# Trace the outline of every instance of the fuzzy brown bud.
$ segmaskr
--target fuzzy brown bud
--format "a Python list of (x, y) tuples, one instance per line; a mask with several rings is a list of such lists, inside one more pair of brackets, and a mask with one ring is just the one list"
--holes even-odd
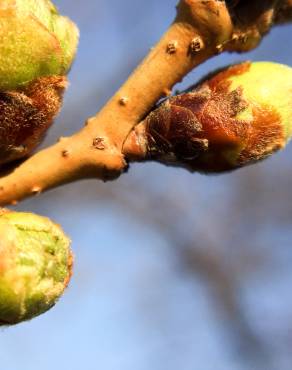
[(193, 90), (170, 98), (161, 104), (157, 109), (150, 113), (142, 123), (138, 125), (130, 136), (125, 146), (125, 152), (130, 152), (129, 147), (134, 148), (133, 152), (139, 153), (139, 148), (149, 157), (170, 164), (183, 166), (193, 171), (212, 173), (228, 171), (256, 162), (265, 158), (285, 146), (292, 134), (292, 68), (275, 63), (261, 62), (254, 63), (246, 62), (226, 69), (209, 77)]

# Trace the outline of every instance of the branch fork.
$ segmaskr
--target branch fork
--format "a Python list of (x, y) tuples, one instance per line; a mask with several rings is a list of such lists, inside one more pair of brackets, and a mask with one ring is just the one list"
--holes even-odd
[(37, 153), (12, 170), (9, 174), (0, 179), (0, 205), (13, 204), (22, 199), (42, 192), (56, 186), (83, 178), (97, 178), (105, 181), (116, 178), (127, 168), (129, 160), (128, 153), (133, 152), (135, 143), (124, 145), (129, 133), (149, 112), (160, 98), (170, 94), (171, 88), (196, 66), (217, 54), (224, 51), (248, 51), (256, 46), (274, 23), (281, 23), (292, 19), (292, 0), (276, 1), (256, 1), (251, 5), (243, 0), (237, 2), (213, 0), (181, 0), (177, 7), (177, 16), (161, 39), (123, 85), (96, 116), (89, 119), (79, 133), (67, 138), (61, 138), (58, 143)]

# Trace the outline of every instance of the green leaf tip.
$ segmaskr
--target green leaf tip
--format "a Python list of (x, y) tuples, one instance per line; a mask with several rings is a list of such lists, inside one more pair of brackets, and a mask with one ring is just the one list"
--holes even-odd
[(48, 0), (2, 0), (0, 4), (0, 91), (12, 90), (24, 85), (40, 77), (55, 75), (65, 75), (68, 71), (71, 65), (75, 55), (78, 42), (79, 33), (77, 27), (69, 18), (59, 15), (55, 6)]
[(0, 325), (12, 325), (30, 319), (43, 313), (53, 306), (64, 291), (70, 279), (72, 270), (72, 254), (70, 248), (70, 241), (60, 227), (47, 218), (30, 213), (18, 212), (3, 212), (0, 216)]

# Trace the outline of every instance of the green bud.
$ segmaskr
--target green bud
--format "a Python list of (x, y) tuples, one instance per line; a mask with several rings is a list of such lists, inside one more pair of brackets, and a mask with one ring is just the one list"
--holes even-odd
[(78, 39), (78, 28), (67, 18), (59, 15), (54, 5), (48, 0), (2, 0), (0, 6), (0, 91), (15, 89), (32, 81), (39, 77), (55, 75), (65, 75), (68, 71), (75, 55)]
[(62, 294), (70, 279), (72, 266), (72, 255), (69, 246), (70, 242), (59, 226), (55, 224), (47, 218), (30, 213), (14, 212), (3, 212), (0, 216), (0, 325), (11, 325), (30, 319), (43, 313), (52, 307)]

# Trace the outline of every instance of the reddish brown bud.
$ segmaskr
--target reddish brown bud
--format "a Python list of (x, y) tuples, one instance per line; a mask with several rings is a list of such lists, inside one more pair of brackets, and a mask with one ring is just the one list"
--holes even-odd
[(0, 92), (0, 121), (1, 125), (0, 136), (0, 164), (6, 163), (23, 157), (27, 155), (39, 144), (48, 128), (52, 123), (60, 108), (62, 103), (62, 96), (67, 84), (67, 80), (65, 76), (52, 76), (50, 77), (42, 77), (25, 86), (13, 91)]
[(252, 63), (248, 62), (230, 67), (210, 77), (204, 81), (192, 91), (169, 98), (155, 110), (149, 114), (143, 122), (136, 127), (125, 146), (125, 152), (130, 152), (129, 147), (133, 148), (132, 153), (139, 156), (144, 151), (147, 156), (169, 164), (180, 165), (194, 171), (209, 172), (221, 172), (231, 170), (257, 161), (265, 158), (277, 150), (284, 147), (292, 133), (292, 69), (283, 65), (272, 63)]

